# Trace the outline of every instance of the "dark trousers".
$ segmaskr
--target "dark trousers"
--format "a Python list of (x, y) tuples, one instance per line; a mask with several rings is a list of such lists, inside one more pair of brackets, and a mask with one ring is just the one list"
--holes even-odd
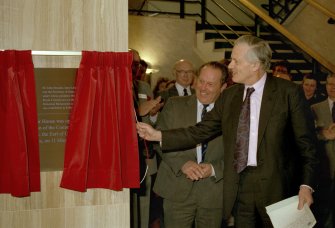
[(319, 228), (334, 228), (335, 226), (335, 205), (335, 193), (334, 180), (321, 180), (318, 188), (314, 194), (314, 205), (312, 205), (312, 210), (316, 218), (317, 222), (316, 227)]
[(236, 201), (234, 207), (233, 213), (235, 220), (235, 228), (248, 228), (273, 227), (269, 217), (266, 212), (266, 211), (262, 194), (261, 195), (260, 182), (257, 173), (257, 168), (251, 167), (247, 167), (240, 175), (239, 189)]

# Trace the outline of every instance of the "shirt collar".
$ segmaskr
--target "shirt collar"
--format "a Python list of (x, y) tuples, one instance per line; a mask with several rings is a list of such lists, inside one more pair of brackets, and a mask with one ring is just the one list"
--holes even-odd
[(331, 110), (334, 104), (334, 101), (332, 100), (328, 97), (328, 99), (327, 99), (329, 104), (329, 108), (330, 106)]
[(264, 87), (267, 76), (267, 75), (265, 72), (264, 74), (257, 82), (250, 86), (245, 86), (245, 91), (248, 88), (252, 87), (255, 89), (255, 93), (256, 92), (263, 89)]
[[(198, 110), (202, 110), (204, 106), (197, 98), (197, 104)], [(212, 104), (211, 102), (207, 108), (207, 112), (209, 112), (214, 106), (214, 101)]]
[[(178, 94), (183, 94), (184, 92), (183, 91), (185, 87), (181, 86), (180, 84), (176, 82), (175, 85), (176, 88), (178, 92)], [(190, 96), (191, 94), (190, 95), (191, 90), (190, 92), (190, 86), (187, 86), (186, 88), (189, 94)]]

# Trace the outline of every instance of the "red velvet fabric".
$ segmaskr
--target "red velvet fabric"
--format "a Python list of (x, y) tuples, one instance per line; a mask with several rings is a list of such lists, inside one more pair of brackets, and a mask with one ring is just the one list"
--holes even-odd
[(36, 99), (34, 72), (31, 51), (23, 51), (8, 50), (0, 52), (0, 193), (9, 193), (14, 196), (19, 197), (29, 196), (31, 192), (40, 191), (40, 173), (39, 150)]
[(134, 109), (133, 104), (131, 82), (131, 69), (132, 55), (129, 53), (95, 52), (83, 51), (81, 63), (77, 73), (76, 82), (76, 92), (73, 107), (71, 112), (65, 150), (64, 169), (61, 182), (61, 187), (82, 192), (89, 188), (105, 188), (115, 190), (122, 190), (122, 188), (139, 188), (139, 168), (137, 138)]

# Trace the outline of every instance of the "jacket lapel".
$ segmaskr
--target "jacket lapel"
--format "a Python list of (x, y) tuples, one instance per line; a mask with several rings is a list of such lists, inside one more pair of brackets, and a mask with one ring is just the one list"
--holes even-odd
[(191, 95), (186, 103), (187, 107), (187, 112), (185, 112), (185, 115), (189, 117), (187, 118), (190, 118), (190, 122), (195, 124), (197, 121), (197, 100), (195, 95)]
[(178, 96), (179, 96), (178, 91), (176, 87), (177, 86), (175, 86), (171, 87), (168, 91), (169, 91), (169, 97)]
[(243, 101), (244, 87), (245, 86), (241, 84), (236, 86), (238, 86), (238, 87), (232, 99), (230, 106), (229, 105), (230, 114), (228, 120), (229, 120), (228, 124), (232, 127), (227, 128), (229, 129), (229, 135), (230, 133), (233, 137), (233, 140), (231, 141), (235, 142), (236, 140), (236, 133), (240, 114)]
[(276, 94), (277, 86), (275, 82), (271, 76), (267, 76), (266, 81), (264, 87), (262, 99), (260, 114), (259, 122), (258, 137), (258, 148), (263, 138), (265, 130), (268, 124), (269, 119), (272, 114), (272, 110), (274, 106), (276, 99)]

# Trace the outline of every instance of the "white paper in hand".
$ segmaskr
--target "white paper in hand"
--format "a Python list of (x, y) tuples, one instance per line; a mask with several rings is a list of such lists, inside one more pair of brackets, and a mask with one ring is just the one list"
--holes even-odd
[(274, 227), (277, 228), (308, 228), (313, 227), (316, 223), (315, 218), (309, 207), (305, 204), (302, 210), (297, 210), (299, 199), (298, 201), (298, 196), (294, 196), (266, 207), (267, 214), (268, 214)]

